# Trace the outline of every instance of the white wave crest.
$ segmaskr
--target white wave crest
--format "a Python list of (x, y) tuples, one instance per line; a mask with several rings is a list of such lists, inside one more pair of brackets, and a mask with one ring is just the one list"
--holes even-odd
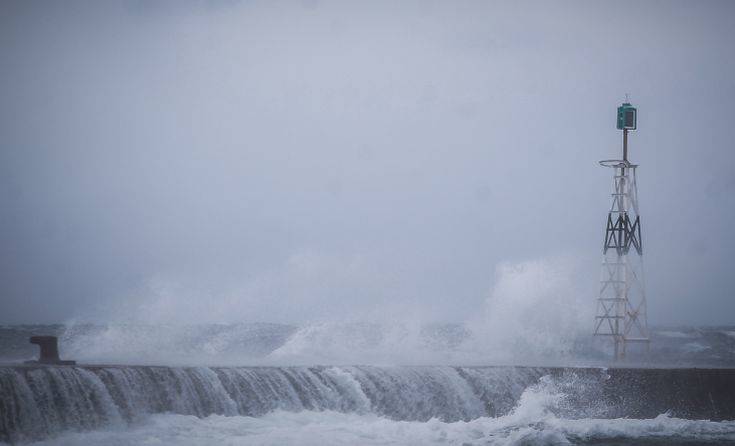
[(735, 422), (719, 422), (684, 420), (662, 415), (649, 420), (626, 419), (582, 419), (578, 420), (560, 419), (551, 416), (536, 420), (527, 419), (524, 423), (512, 417), (482, 418), (467, 422), (448, 423), (433, 419), (426, 422), (396, 421), (370, 414), (304, 411), (296, 413), (288, 412), (274, 412), (260, 418), (236, 416), (230, 417), (216, 415), (201, 419), (193, 416), (166, 414), (154, 415), (143, 424), (127, 430), (114, 429), (80, 433), (76, 432), (35, 444), (69, 446), (96, 444), (123, 445), (155, 444), (160, 445), (343, 445), (406, 445), (429, 444), (465, 445), (579, 444), (598, 444), (613, 440), (620, 444), (639, 442), (645, 440), (650, 444), (731, 444), (735, 439)]

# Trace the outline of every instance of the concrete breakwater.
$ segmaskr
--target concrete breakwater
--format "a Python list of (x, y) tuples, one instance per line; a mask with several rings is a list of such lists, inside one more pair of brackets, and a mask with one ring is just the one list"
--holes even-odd
[(135, 423), (149, 414), (167, 412), (205, 417), (212, 414), (251, 416), (257, 417), (274, 410), (299, 411), (303, 410), (372, 413), (395, 420), (424, 421), (433, 418), (449, 421), (502, 416), (511, 412), (526, 392), (542, 392), (554, 396), (555, 405), (546, 408), (556, 416), (566, 418), (653, 418), (663, 413), (686, 419), (735, 420), (735, 369), (658, 368), (472, 367), (431, 366), (412, 367), (398, 366), (222, 367), (85, 366), (0, 366), (0, 441), (18, 442), (47, 437), (69, 429), (87, 430), (106, 425)]

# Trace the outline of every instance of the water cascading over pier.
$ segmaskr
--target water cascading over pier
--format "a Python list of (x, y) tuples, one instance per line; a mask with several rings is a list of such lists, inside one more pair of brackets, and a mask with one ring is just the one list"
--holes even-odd
[(9, 366), (0, 368), (0, 441), (25, 441), (49, 437), (68, 430), (91, 430), (101, 427), (134, 423), (150, 415), (164, 412), (202, 417), (216, 414), (258, 417), (274, 411), (326, 411), (373, 414), (393, 420), (424, 421), (434, 418), (447, 422), (505, 415), (513, 410), (526, 392), (560, 395), (557, 406), (548, 409), (556, 416), (568, 418), (652, 418), (667, 412), (677, 417), (718, 420), (735, 418), (735, 395), (730, 384), (735, 378), (734, 369), (618, 369), (539, 367), (387, 367), (365, 366), (341, 367), (162, 367), (137, 366)]

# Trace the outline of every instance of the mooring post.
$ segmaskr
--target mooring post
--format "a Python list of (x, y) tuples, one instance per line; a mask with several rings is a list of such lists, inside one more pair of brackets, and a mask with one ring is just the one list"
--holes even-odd
[(68, 360), (61, 360), (59, 356), (58, 345), (58, 338), (55, 336), (32, 336), (30, 339), (30, 343), (39, 345), (40, 349), (39, 359), (36, 361), (29, 361), (29, 363), (49, 364), (58, 365), (73, 365), (77, 362)]

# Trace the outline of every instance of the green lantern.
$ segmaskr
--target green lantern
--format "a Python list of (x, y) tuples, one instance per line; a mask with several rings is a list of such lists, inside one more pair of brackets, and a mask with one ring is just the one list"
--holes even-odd
[(635, 130), (637, 123), (637, 109), (630, 104), (626, 102), (621, 105), (617, 110), (617, 128), (623, 130)]

